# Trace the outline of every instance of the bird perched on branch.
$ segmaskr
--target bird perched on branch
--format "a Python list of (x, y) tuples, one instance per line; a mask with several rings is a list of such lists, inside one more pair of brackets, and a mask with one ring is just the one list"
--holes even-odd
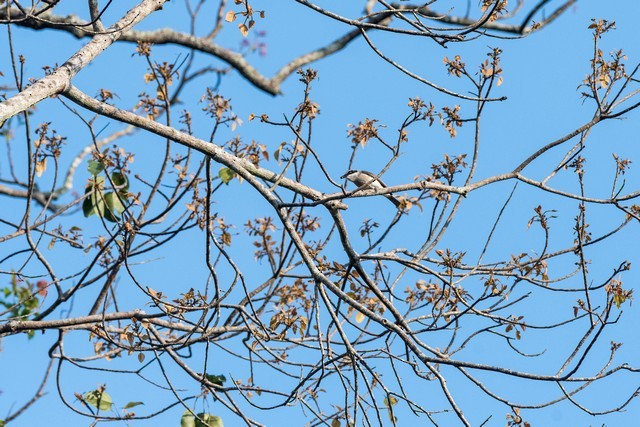
[[(370, 172), (362, 170), (349, 170), (340, 178), (353, 182), (358, 188), (377, 190), (386, 188), (386, 185), (374, 174)], [(401, 203), (398, 199), (391, 194), (384, 194), (382, 195), (392, 202), (396, 207), (400, 207)]]

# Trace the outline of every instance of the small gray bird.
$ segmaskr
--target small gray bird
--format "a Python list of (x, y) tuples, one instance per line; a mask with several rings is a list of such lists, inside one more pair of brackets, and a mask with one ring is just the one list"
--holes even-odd
[[(356, 186), (368, 189), (377, 190), (385, 188), (386, 186), (376, 175), (370, 172), (362, 170), (349, 170), (340, 178), (353, 182)], [(392, 202), (396, 207), (400, 207), (401, 202), (391, 194), (384, 194), (382, 195)]]

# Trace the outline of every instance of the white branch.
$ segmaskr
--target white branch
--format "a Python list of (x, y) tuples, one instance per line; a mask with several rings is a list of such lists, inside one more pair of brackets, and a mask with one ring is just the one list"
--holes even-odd
[(69, 84), (75, 75), (118, 39), (123, 32), (137, 24), (150, 14), (159, 9), (169, 0), (143, 0), (140, 4), (127, 12), (123, 17), (103, 33), (94, 36), (91, 41), (74, 54), (68, 60), (49, 75), (39, 80), (16, 95), (4, 102), (0, 103), (0, 126), (7, 119), (30, 108), (44, 99), (62, 92)]

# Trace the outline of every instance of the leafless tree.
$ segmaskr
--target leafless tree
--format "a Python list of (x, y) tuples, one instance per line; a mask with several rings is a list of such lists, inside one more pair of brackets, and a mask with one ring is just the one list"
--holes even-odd
[[(639, 392), (601, 397), (605, 410), (581, 403), (602, 381), (633, 375), (638, 369), (615, 358), (621, 344), (608, 339), (633, 295), (621, 278), (631, 268), (628, 260), (605, 259), (609, 273), (591, 267), (593, 251), (633, 240), (628, 230), (640, 219), (640, 206), (632, 203), (640, 193), (627, 173), (631, 160), (616, 155), (595, 182), (587, 172), (592, 130), (633, 114), (638, 105), (638, 65), (628, 66), (623, 52), (601, 47), (615, 23), (595, 18), (591, 23), (593, 53), (579, 90), (593, 116), (567, 133), (533, 147), (515, 166), (479, 177), (480, 157), (490, 144), (481, 137), (485, 121), (504, 108), (502, 56), (502, 40), (520, 40), (554, 25), (577, 1), (549, 1), (411, 2), (362, 1), (356, 15), (352, 5), (296, 0), (298, 10), (343, 27), (343, 35), (288, 61), (271, 78), (258, 71), (253, 54), (265, 47), (257, 30), (270, 15), (267, 1), (143, 0), (128, 11), (114, 1), (10, 0), (0, 2), (0, 16), (8, 48), (2, 52), (0, 120), (5, 138), (0, 175), (3, 293), (0, 297), (0, 337), (5, 348), (50, 340), (40, 368), (45, 373), (32, 398), (15, 406), (0, 424), (8, 424), (33, 408), (52, 382), (65, 406), (93, 422), (149, 419), (179, 407), (183, 425), (266, 425), (270, 413), (304, 415), (308, 425), (406, 425), (414, 415), (433, 425), (493, 425), (526, 426), (526, 415), (565, 402), (591, 415), (623, 411)], [(407, 110), (403, 120), (388, 129), (376, 118), (364, 118), (347, 129), (353, 153), (338, 167), (314, 136), (322, 116), (312, 88), (319, 75), (308, 65), (337, 54), (355, 40), (394, 68), (399, 79), (413, 79), (444, 102), (440, 106), (407, 93), (408, 105), (380, 107)], [(429, 61), (431, 71), (441, 66), (450, 76), (440, 84), (438, 75), (413, 71), (377, 42), (385, 36), (447, 48), (470, 44), (483, 51), (484, 59), (475, 64), (449, 50)], [(233, 74), (241, 74), (244, 84), (235, 91), (254, 90), (280, 97), (286, 79), (300, 79), (300, 93), (287, 95), (293, 108), (276, 118), (259, 112), (241, 118), (232, 110), (233, 93), (221, 93), (219, 84)], [(414, 132), (440, 132), (456, 142), (463, 127), (467, 144), (443, 148), (441, 159), (404, 175), (416, 177), (398, 185), (377, 185), (404, 154), (417, 155), (425, 148), (413, 140)], [(17, 49), (21, 28), (32, 29), (43, 44), (73, 36), (87, 42), (60, 65), (47, 67), (42, 78), (30, 78), (25, 72), (31, 53)], [(148, 70), (127, 83), (139, 93), (135, 106), (120, 98), (103, 65), (88, 67), (100, 54), (116, 49), (126, 52), (128, 63), (108, 62), (108, 68), (143, 66)], [(385, 165), (371, 172), (371, 182), (356, 187), (337, 177), (358, 165), (365, 146), (382, 149)], [(459, 243), (479, 222), (460, 213), (467, 206), (489, 212), (489, 234)], [(243, 139), (243, 121), (282, 136), (277, 142)], [(218, 42), (222, 33), (237, 32), (251, 41), (238, 50)], [(99, 92), (88, 95), (75, 80), (79, 72), (99, 80)], [(507, 246), (498, 236), (506, 221), (521, 221)], [(508, 213), (519, 198), (531, 206), (525, 219)], [(100, 387), (85, 390), (73, 383), (80, 372)], [(353, 216), (357, 206), (385, 207), (366, 218)], [(153, 16), (170, 27), (135, 26)], [(186, 8), (187, 23), (171, 18), (177, 8)], [(87, 137), (85, 143), (67, 137), (72, 127)], [(522, 393), (531, 386), (545, 390), (541, 396)], [(555, 203), (565, 203), (573, 213), (555, 211)], [(182, 53), (167, 60), (165, 45)], [(605, 216), (607, 221), (589, 228), (591, 220)], [(559, 308), (551, 312), (539, 308), (550, 303)]]

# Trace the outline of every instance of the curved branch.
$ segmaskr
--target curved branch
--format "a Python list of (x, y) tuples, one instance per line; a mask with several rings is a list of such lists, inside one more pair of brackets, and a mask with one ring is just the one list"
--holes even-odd
[(68, 86), (75, 75), (112, 44), (128, 29), (141, 21), (150, 14), (159, 9), (169, 0), (143, 0), (139, 5), (133, 8), (123, 17), (108, 29), (107, 33), (95, 35), (92, 40), (74, 54), (63, 64), (50, 74), (39, 80), (21, 92), (0, 104), (0, 126), (9, 118), (32, 107), (44, 99), (62, 92)]

